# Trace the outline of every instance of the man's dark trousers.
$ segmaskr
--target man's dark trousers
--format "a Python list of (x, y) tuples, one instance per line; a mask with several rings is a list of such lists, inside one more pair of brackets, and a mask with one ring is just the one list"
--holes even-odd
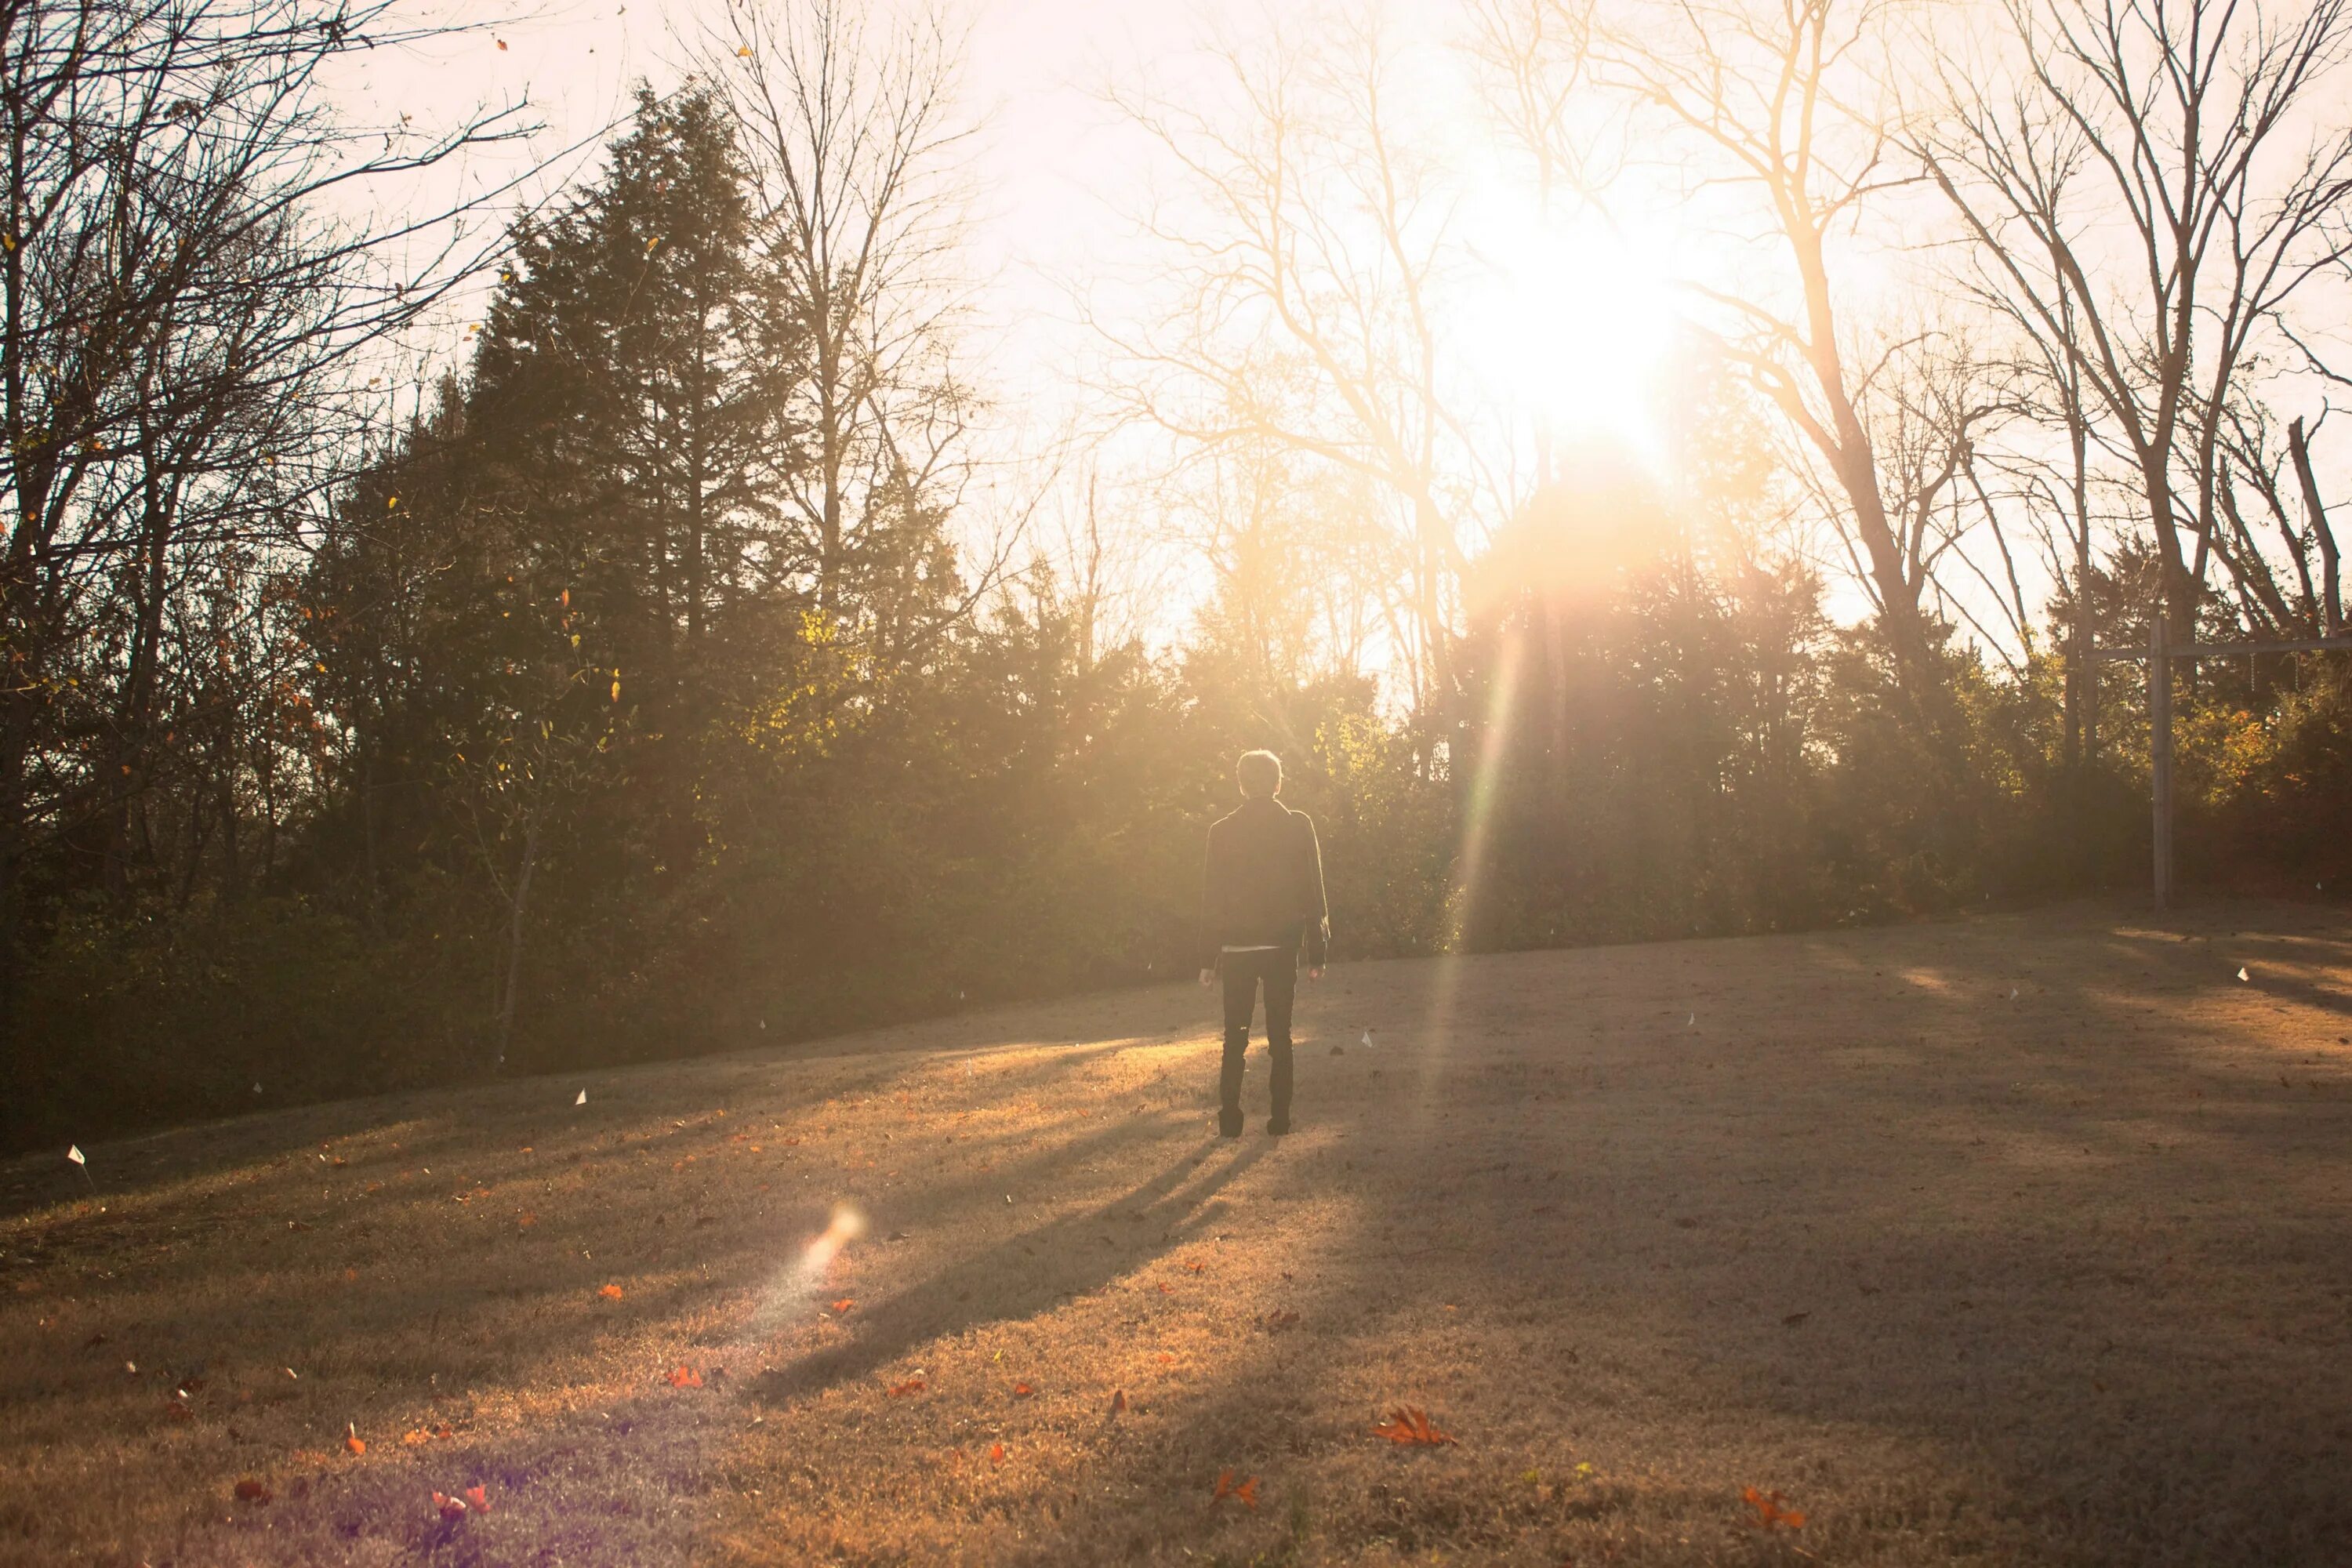
[(1227, 1136), (1238, 1136), (1244, 1125), (1240, 1100), (1245, 1051), (1257, 990), (1264, 984), (1265, 1032), (1272, 1057), (1271, 1093), (1273, 1126), (1286, 1128), (1293, 1086), (1292, 1014), (1297, 984), (1297, 954), (1295, 948), (1279, 947), (1266, 950), (1222, 953), (1219, 964), (1223, 978), (1225, 1027), (1221, 1074), (1221, 1131)]

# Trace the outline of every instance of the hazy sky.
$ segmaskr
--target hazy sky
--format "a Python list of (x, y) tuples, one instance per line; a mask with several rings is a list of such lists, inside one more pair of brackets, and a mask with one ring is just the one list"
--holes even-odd
[[(1114, 230), (1100, 195), (1115, 195), (1123, 171), (1134, 167), (1135, 142), (1099, 101), (1103, 85), (1184, 47), (1215, 13), (1260, 14), (1197, 0), (950, 0), (948, 14), (969, 26), (967, 105), (984, 128), (975, 160), (981, 195), (971, 259), (987, 316), (999, 331), (998, 353), (1023, 362), (1054, 354), (1038, 317), (1058, 314), (1059, 291), (1049, 279), (1086, 273)], [(553, 4), (501, 5), (490, 37), (470, 36), (425, 52), (378, 50), (354, 56), (334, 95), (354, 120), (387, 124), (410, 112), (423, 124), (449, 121), (479, 104), (499, 106), (528, 100), (546, 130), (531, 142), (531, 155), (548, 158), (587, 138), (591, 145), (533, 183), (543, 190), (594, 163), (598, 131), (625, 112), (630, 88), (641, 76), (664, 88), (677, 81), (688, 40), (723, 9), (723, 0), (553, 0)], [(510, 177), (530, 161), (519, 151), (507, 160), (478, 158), (464, 177), (477, 183)], [(482, 5), (420, 6), (413, 15), (481, 18)], [(375, 199), (392, 206), (430, 199), (431, 188), (382, 192)]]

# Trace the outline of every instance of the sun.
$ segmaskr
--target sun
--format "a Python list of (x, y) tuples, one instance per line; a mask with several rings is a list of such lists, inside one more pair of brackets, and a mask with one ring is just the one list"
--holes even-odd
[(1548, 217), (1529, 205), (1496, 197), (1475, 202), (1465, 213), (1469, 289), (1462, 329), (1471, 372), (1488, 398), (1549, 447), (1600, 441), (1654, 460), (1664, 443), (1661, 390), (1680, 325), (1666, 247), (1643, 242), (1594, 214)]

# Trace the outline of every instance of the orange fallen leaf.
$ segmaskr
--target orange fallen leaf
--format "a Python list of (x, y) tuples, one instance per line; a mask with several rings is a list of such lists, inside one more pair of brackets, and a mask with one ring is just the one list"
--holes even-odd
[(519, 1228), (527, 1229), (536, 1225), (538, 1216), (534, 1213), (526, 1212), (518, 1216), (517, 1224)]
[(1025, 1382), (1016, 1382), (1013, 1390), (1013, 1396), (1017, 1398), (1025, 1398), (1034, 1396), (1035, 1391), (1032, 1385)]
[(465, 1489), (464, 1496), (476, 1510), (484, 1513), (493, 1510), (488, 1499), (486, 1485), (478, 1484)]
[(831, 1310), (837, 1315), (846, 1313), (855, 1304), (855, 1300), (850, 1298), (843, 1298), (831, 1302)]
[(1197, 1274), (1203, 1272), (1205, 1266), (1204, 1262), (1196, 1259), (1185, 1261), (1183, 1266), (1187, 1272)]
[(891, 1397), (899, 1397), (925, 1391), (927, 1384), (922, 1377), (915, 1377), (892, 1385), (887, 1389), (887, 1394)]
[(1003, 1443), (999, 1441), (992, 1445), (990, 1455), (992, 1462), (1002, 1463), (1005, 1457), (1006, 1451)]
[(1161, 1294), (1173, 1295), (1173, 1288), (1165, 1282), (1160, 1282), (1157, 1287)]
[(608, 1283), (600, 1288), (598, 1294), (602, 1298), (617, 1300), (623, 1299), (625, 1293), (622, 1287), (614, 1283)]
[(345, 1283), (355, 1282), (359, 1277), (356, 1268), (347, 1268), (343, 1271), (342, 1278)]
[(688, 1366), (682, 1363), (667, 1374), (667, 1382), (675, 1388), (703, 1387), (703, 1380), (699, 1374)]
[(467, 1506), (462, 1499), (448, 1496), (436, 1489), (431, 1494), (433, 1503), (442, 1520), (448, 1522), (454, 1522), (463, 1518), (467, 1511)]
[(1236, 1499), (1253, 1511), (1258, 1507), (1256, 1492), (1258, 1479), (1253, 1476), (1235, 1483), (1233, 1470), (1226, 1469), (1220, 1472), (1212, 1501), (1213, 1505), (1229, 1496)]
[(349, 1452), (355, 1456), (363, 1455), (366, 1451), (367, 1444), (356, 1435), (355, 1424), (347, 1424), (347, 1436), (344, 1446)]
[(1455, 1443), (1456, 1439), (1433, 1426), (1425, 1412), (1416, 1407), (1395, 1407), (1387, 1418), (1371, 1428), (1373, 1435), (1400, 1445), (1438, 1446)]
[(1803, 1528), (1807, 1516), (1801, 1511), (1785, 1508), (1783, 1495), (1778, 1491), (1763, 1492), (1751, 1485), (1742, 1489), (1742, 1499), (1756, 1513), (1755, 1527), (1768, 1531), (1777, 1524), (1794, 1530)]
[(265, 1504), (271, 1500), (274, 1495), (269, 1488), (257, 1478), (247, 1477), (239, 1479), (235, 1485), (235, 1496), (237, 1500)]

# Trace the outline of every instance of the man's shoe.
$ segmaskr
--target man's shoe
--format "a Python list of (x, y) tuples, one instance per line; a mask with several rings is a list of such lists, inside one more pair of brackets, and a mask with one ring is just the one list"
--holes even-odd
[(1280, 1136), (1288, 1134), (1291, 1131), (1290, 1120), (1286, 1116), (1270, 1118), (1266, 1129), (1269, 1135)]
[(1220, 1119), (1219, 1136), (1227, 1139), (1234, 1139), (1240, 1137), (1244, 1130), (1242, 1121), (1238, 1118), (1231, 1120)]

